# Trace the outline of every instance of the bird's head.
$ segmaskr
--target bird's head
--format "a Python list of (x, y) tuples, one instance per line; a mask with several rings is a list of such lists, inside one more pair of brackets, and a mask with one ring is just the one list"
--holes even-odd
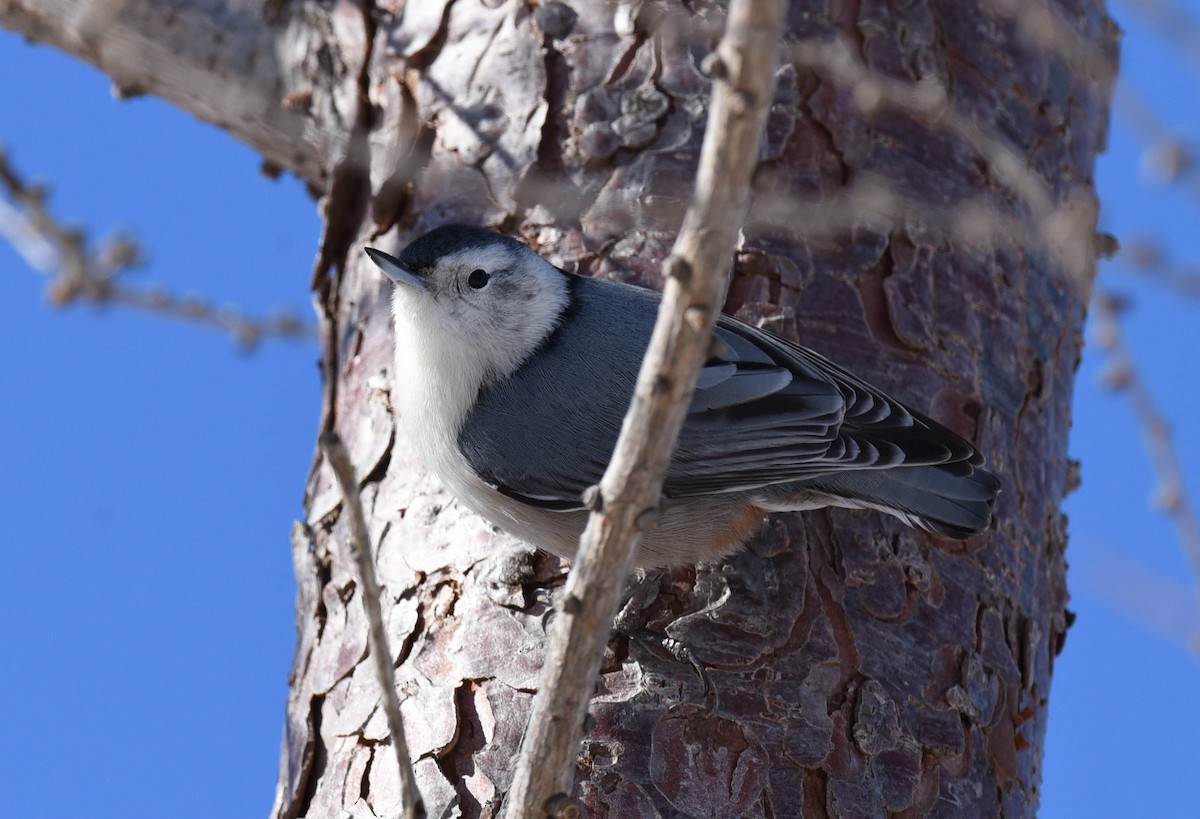
[(371, 247), (365, 251), (394, 284), (393, 308), (398, 336), (397, 343), (416, 344), (445, 366), (464, 366), (479, 372), (483, 384), (507, 376), (541, 345), (557, 325), (569, 300), (567, 276), (520, 242), (496, 232), (472, 226), (450, 225), (434, 229), (410, 243), (396, 258)]

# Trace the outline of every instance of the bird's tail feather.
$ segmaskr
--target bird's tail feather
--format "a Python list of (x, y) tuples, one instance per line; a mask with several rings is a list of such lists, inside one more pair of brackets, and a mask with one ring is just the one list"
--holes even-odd
[(988, 527), (1000, 483), (991, 472), (975, 467), (964, 477), (960, 464), (942, 466), (919, 466), (850, 471), (828, 475), (806, 482), (805, 486), (848, 503), (885, 511), (927, 531), (957, 539), (964, 539), (981, 533)]

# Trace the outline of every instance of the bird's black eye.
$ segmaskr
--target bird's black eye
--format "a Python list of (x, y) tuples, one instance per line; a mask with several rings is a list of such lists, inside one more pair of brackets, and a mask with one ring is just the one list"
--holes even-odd
[(487, 285), (490, 279), (489, 273), (482, 269), (475, 269), (469, 275), (467, 281), (468, 285), (474, 289), (481, 289)]

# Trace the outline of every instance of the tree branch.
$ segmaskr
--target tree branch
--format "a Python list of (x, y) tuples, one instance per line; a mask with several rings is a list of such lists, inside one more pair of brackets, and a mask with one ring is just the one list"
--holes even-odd
[(1137, 419), (1159, 485), (1156, 490), (1156, 501), (1171, 518), (1193, 576), (1194, 591), (1200, 596), (1200, 519), (1190, 501), (1183, 477), (1183, 471), (1173, 445), (1169, 428), (1149, 388), (1140, 375), (1120, 329), (1119, 316), (1125, 305), (1123, 299), (1106, 292), (1099, 292), (1094, 300), (1098, 345), (1109, 358), (1109, 366), (1105, 379), (1105, 386), (1121, 393), (1128, 399)]
[[(974, 119), (955, 107), (947, 88), (938, 81), (906, 82), (887, 77), (871, 70), (843, 39), (810, 38), (790, 45), (790, 56), (798, 63), (829, 74), (837, 84), (851, 89), (858, 108), (868, 116), (881, 106), (901, 110), (961, 140), (987, 160), (989, 170), (1017, 194), (1030, 210), (1029, 228), (1020, 231), (1024, 238), (1039, 242), (1058, 258), (1081, 293), (1089, 293), (1096, 268), (1093, 240), (1096, 211), (1091, 198), (1063, 197), (1000, 137), (981, 126)], [(996, 218), (996, 207), (967, 209), (956, 203), (957, 227), (965, 236), (994, 232), (989, 223)], [(1093, 59), (1103, 65), (1111, 82), (1112, 66)]]
[[(123, 98), (153, 93), (206, 121), (214, 123), (260, 152), (271, 166), (285, 168), (322, 189), (329, 161), (344, 137), (338, 118), (310, 116), (311, 109), (325, 105), (332, 89), (316, 89), (320, 69), (304, 77), (305, 56), (317, 53), (318, 43), (335, 49), (337, 41), (312, 42), (320, 27), (304, 17), (318, 8), (311, 4), (289, 4), (273, 15), (264, 10), (263, 0), (208, 0), (198, 3), (163, 3), (150, 0), (5, 0), (0, 3), (0, 25), (37, 42), (50, 44), (95, 66), (114, 80), (114, 93)], [(340, 79), (353, 86), (353, 73)], [(338, 55), (349, 64), (355, 55)], [(315, 56), (307, 64), (315, 70)]]
[(750, 185), (766, 113), (773, 91), (783, 7), (781, 0), (735, 0), (730, 4), (726, 33), (717, 51), (704, 64), (714, 79), (712, 101), (694, 195), (672, 253), (664, 264), (667, 282), (658, 317), (613, 458), (593, 498), (596, 502), (556, 613), (549, 651), (506, 808), (509, 818), (565, 814), (573, 784), (573, 772), (587, 708), (624, 583), (643, 530), (655, 524), (663, 478), (723, 300), (735, 242), (748, 208)]
[(121, 275), (141, 263), (142, 251), (136, 240), (122, 236), (111, 238), (96, 248), (90, 247), (86, 232), (63, 222), (46, 207), (48, 189), (24, 181), (10, 163), (5, 152), (0, 149), (0, 190), (12, 204), (0, 195), (0, 237), (6, 238), (31, 267), (48, 273), (51, 277), (47, 290), (49, 302), (58, 307), (80, 301), (99, 305), (118, 304), (227, 331), (243, 349), (250, 349), (266, 337), (310, 341), (316, 337), (313, 325), (290, 313), (282, 313), (266, 318), (254, 318), (233, 309), (219, 308), (203, 298), (175, 296), (161, 289), (127, 287), (120, 282)]
[(426, 811), (416, 783), (410, 754), (405, 736), (394, 672), (393, 659), (384, 626), (381, 605), (381, 590), (374, 571), (374, 559), (356, 477), (347, 448), (337, 432), (327, 431), (320, 436), (320, 444), (343, 492), (345, 509), (350, 518), (351, 550), (356, 562), (361, 587), (361, 596), (368, 623), (368, 636), (370, 651), (383, 698), (383, 705), (398, 766), (401, 785), (404, 819), (424, 819)]

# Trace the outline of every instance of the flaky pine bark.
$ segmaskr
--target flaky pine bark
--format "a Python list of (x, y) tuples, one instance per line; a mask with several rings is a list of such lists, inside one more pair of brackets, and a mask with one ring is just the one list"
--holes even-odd
[[(1066, 439), (1090, 259), (1061, 235), (1093, 227), (1092, 159), (1103, 143), (1115, 31), (1098, 1), (834, 3), (792, 2), (784, 57), (727, 310), (822, 351), (978, 442), (1004, 484), (992, 533), (963, 545), (934, 540), (875, 514), (836, 511), (774, 517), (736, 558), (662, 576), (657, 600), (625, 615), (688, 646), (713, 685), (648, 638), (617, 638), (601, 674), (577, 771), (576, 796), (594, 816), (1032, 816), (1036, 808), (1051, 672), (1067, 626), (1060, 502), (1066, 490)], [(721, 5), (481, 2), (377, 3), (0, 0), (0, 23), (62, 46), (110, 71), (122, 88), (160, 94), (223, 126), (323, 192), (327, 224), (313, 281), (324, 321), (324, 426), (345, 438), (364, 488), (416, 775), (430, 814), (495, 815), (505, 792), (539, 672), (552, 593), (564, 566), (505, 537), (460, 508), (396, 435), (389, 404), (391, 356), (387, 288), (359, 251), (364, 239), (391, 250), (424, 229), (449, 220), (485, 223), (522, 235), (558, 265), (655, 286), (691, 189), (710, 84), (699, 67), (721, 31)], [(393, 815), (400, 798), (376, 681), (366, 660), (366, 632), (339, 489), (320, 460), (309, 482), (306, 520), (294, 527), (298, 635), (275, 816)], [(861, 75), (905, 89), (946, 88), (945, 107), (905, 104)], [(844, 44), (837, 61), (821, 47)]]

